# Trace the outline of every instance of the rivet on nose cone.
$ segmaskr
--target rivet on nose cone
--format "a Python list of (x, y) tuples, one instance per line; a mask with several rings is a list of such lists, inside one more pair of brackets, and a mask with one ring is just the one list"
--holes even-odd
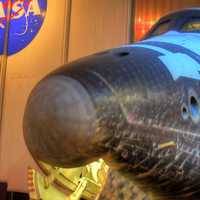
[(77, 81), (71, 78), (64, 76), (60, 76), (51, 76), (41, 81), (32, 92), (29, 98), (26, 108), (24, 118), (24, 135), (28, 148), (35, 159), (44, 161), (55, 166), (62, 166), (70, 167), (78, 166), (92, 162), (87, 154), (92, 154), (91, 150), (92, 148), (92, 138), (95, 132), (95, 110), (92, 102), (85, 88)]

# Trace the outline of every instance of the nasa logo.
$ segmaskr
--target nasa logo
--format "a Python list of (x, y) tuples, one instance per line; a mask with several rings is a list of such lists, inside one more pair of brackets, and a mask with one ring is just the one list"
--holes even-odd
[[(8, 55), (11, 55), (16, 53), (20, 51), (26, 47), (34, 38), (36, 36), (42, 25), (44, 20), (47, 8), (47, 0), (11, 0), (10, 23), (9, 29), (8, 48)], [(5, 37), (6, 21), (7, 12), (8, 8), (9, 0), (0, 0), (0, 54), (2, 55), (3, 53)]]

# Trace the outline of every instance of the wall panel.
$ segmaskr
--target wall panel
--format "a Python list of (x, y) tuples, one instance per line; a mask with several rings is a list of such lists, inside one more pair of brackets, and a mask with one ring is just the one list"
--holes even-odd
[[(51, 71), (64, 63), (66, 56), (66, 34), (67, 0), (62, 0), (56, 1), (52, 0), (48, 0), (48, 8), (46, 18), (42, 27), (39, 33), (29, 46), (17, 54), (9, 57), (8, 61), (6, 82), (4, 108), (2, 130), (2, 136), (0, 139), (0, 181), (7, 181), (9, 190), (24, 192), (27, 190), (27, 184), (26, 175), (28, 166), (36, 166), (25, 146), (22, 131), (22, 121), (25, 104), (29, 95), (31, 90), (39, 80)], [(130, 0), (103, 0), (99, 1), (89, 0), (72, 0), (72, 10), (70, 36), (69, 58), (71, 60), (105, 49), (128, 43), (129, 37), (129, 22)]]
[(65, 55), (65, 47), (66, 19), (67, 1), (63, 0), (56, 1), (52, 0), (48, 0), (48, 7), (46, 17), (43, 25), (39, 33), (29, 46), (20, 52), (8, 58), (7, 73), (5, 93), (4, 109), (3, 113), (2, 136), (0, 139), (0, 181), (8, 181), (8, 190), (19, 191), (26, 191), (27, 179), (27, 166), (35, 166), (33, 161), (25, 146), (22, 131), (22, 120), (26, 101), (31, 90), (39, 80), (49, 72), (56, 68), (64, 63)]
[(103, 0), (99, 1), (89, 0), (72, 0), (72, 10), (71, 25), (70, 38), (69, 59), (72, 60), (99, 51), (117, 46), (121, 44), (128, 43), (129, 37), (129, 20), (130, 0)]

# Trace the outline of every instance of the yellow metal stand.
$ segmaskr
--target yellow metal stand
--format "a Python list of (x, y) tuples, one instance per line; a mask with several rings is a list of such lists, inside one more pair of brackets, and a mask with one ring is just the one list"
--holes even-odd
[(42, 175), (34, 169), (28, 169), (28, 186), (30, 198), (32, 200), (77, 200), (81, 199), (90, 200), (97, 200), (99, 196), (106, 181), (108, 171), (108, 167), (101, 158), (99, 161), (90, 164), (84, 167), (69, 169), (64, 169), (60, 168), (52, 167), (43, 163), (39, 163), (41, 167), (46, 174), (47, 175)]

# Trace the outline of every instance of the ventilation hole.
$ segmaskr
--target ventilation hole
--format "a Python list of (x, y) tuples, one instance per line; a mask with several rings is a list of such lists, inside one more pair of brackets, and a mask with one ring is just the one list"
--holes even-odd
[(197, 97), (191, 96), (190, 99), (190, 107), (191, 115), (192, 119), (196, 122), (199, 121), (200, 116), (199, 103), (197, 99), (195, 98)]
[(186, 120), (189, 118), (189, 114), (188, 109), (186, 105), (183, 105), (182, 108), (181, 112), (182, 116), (183, 119)]
[(198, 105), (198, 103), (195, 97), (193, 96), (191, 96), (190, 99), (191, 105), (196, 106)]
[(120, 52), (116, 54), (118, 55), (116, 56), (123, 57), (127, 56), (131, 53), (127, 52)]

